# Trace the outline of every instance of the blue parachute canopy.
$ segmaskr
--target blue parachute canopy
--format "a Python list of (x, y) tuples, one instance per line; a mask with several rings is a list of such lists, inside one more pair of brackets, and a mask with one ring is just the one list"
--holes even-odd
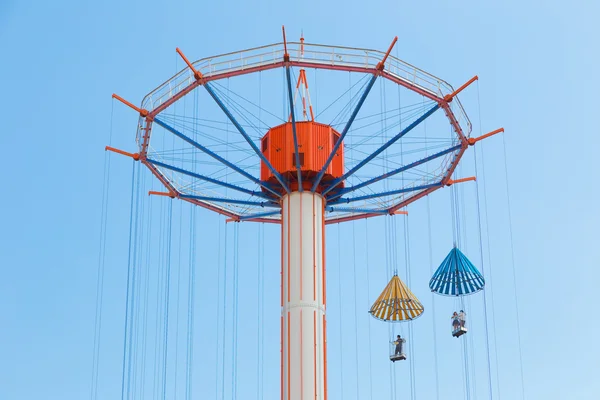
[(442, 295), (455, 296), (468, 295), (482, 290), (485, 284), (485, 280), (478, 270), (458, 248), (454, 247), (436, 271), (430, 281), (429, 286), (431, 291)]

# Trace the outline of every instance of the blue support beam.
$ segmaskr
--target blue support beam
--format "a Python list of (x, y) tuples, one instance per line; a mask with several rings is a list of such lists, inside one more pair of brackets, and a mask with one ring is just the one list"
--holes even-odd
[(340, 207), (333, 207), (329, 206), (331, 207), (326, 207), (325, 210), (329, 212), (340, 212), (361, 213), (368, 213), (385, 214), (389, 214), (389, 211), (386, 209), (364, 209), (360, 208)]
[(296, 125), (295, 115), (293, 101), (292, 87), (291, 80), (290, 71), (290, 67), (286, 65), (286, 72), (288, 88), (288, 93), (292, 124), (293, 137), (295, 153), (296, 167), (297, 171), (298, 189), (299, 193), (303, 191), (302, 182), (301, 171), (301, 167), (298, 147), (298, 143)]
[(181, 194), (178, 198), (185, 199), (193, 199), (203, 201), (222, 203), (227, 203), (244, 205), (255, 206), (277, 208), (281, 208), (278, 204), (271, 202), (262, 202), (241, 200), (225, 198), (213, 197), (206, 196), (186, 195)]
[(340, 198), (333, 201), (327, 203), (329, 204), (343, 204), (357, 201), (389, 196), (409, 192), (413, 191), (417, 191), (427, 189), (434, 187), (440, 187), (444, 185), (440, 182), (438, 183), (416, 186), (415, 187), (399, 189), (391, 191), (371, 194), (367, 195), (350, 198)]
[(252, 219), (265, 217), (277, 215), (281, 214), (280, 210), (276, 211), (275, 211), (260, 213), (243, 216), (240, 216), (239, 219), (240, 221)]
[(156, 160), (150, 159), (145, 159), (150, 163), (157, 166), (192, 177), (202, 180), (241, 192), (254, 196), (260, 197), (266, 199), (271, 199), (266, 195), (259, 191), (254, 191), (232, 184), (225, 182), (203, 175), (199, 174), (180, 168), (163, 163)]
[(452, 152), (459, 150), (462, 146), (461, 144), (452, 147), (429, 156), (391, 171), (379, 176), (350, 187), (344, 188), (334, 195), (333, 195), (327, 199), (330, 201), (345, 194), (356, 190), (374, 183), (383, 179), (388, 178), (397, 174), (413, 168), (440, 157)]
[(319, 172), (315, 180), (311, 189), (312, 192), (315, 192), (319, 184), (329, 165), (335, 156), (339, 148), (342, 144), (344, 139), (369, 93), (373, 86), (379, 74), (374, 74), (371, 79), (368, 83), (355, 108), (341, 133), (339, 138), (328, 158), (322, 168)]
[(159, 119), (155, 117), (154, 122), (166, 129), (175, 135), (203, 152), (228, 167), (262, 187), (266, 190), (278, 197), (282, 197), (280, 194), (261, 181), (242, 169), (195, 141)]
[(340, 177), (332, 181), (332, 183), (323, 191), (322, 195), (326, 194), (333, 189), (339, 184), (357, 171), (389, 147), (398, 140), (408, 133), (441, 107), (438, 103), (436, 105), (400, 132), (355, 166), (350, 170)]
[(229, 119), (263, 162), (279, 182), (287, 193), (290, 193), (290, 190), (282, 176), (275, 169), (246, 132), (216, 93), (210, 84), (206, 83), (204, 87), (208, 92), (217, 104), (223, 111)]

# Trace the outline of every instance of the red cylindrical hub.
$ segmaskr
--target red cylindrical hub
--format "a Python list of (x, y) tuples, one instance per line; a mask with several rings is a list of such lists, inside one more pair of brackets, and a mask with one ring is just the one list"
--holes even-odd
[[(340, 133), (328, 125), (311, 121), (296, 122), (297, 139), (303, 185), (305, 189), (310, 189), (314, 179), (325, 163), (340, 137)], [(276, 171), (289, 181), (297, 180), (297, 173), (295, 151), (292, 126), (292, 122), (288, 122), (272, 128), (261, 138), (261, 150)], [(343, 175), (344, 163), (343, 146), (340, 146), (335, 156), (327, 168), (317, 192), (321, 191), (321, 185), (326, 186), (328, 182)], [(261, 180), (277, 185), (278, 183), (275, 177), (263, 161), (261, 163)], [(297, 190), (297, 185), (290, 184), (292, 190)], [(342, 182), (338, 187), (344, 187)]]

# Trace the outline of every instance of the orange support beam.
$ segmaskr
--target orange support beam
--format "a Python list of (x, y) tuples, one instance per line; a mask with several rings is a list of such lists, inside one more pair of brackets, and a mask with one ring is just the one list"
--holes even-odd
[(478, 80), (478, 76), (476, 75), (468, 81), (452, 93), (445, 96), (444, 95), (444, 100), (447, 102), (451, 102), (454, 97), (475, 81)]
[(284, 45), (284, 61), (289, 62), (290, 60), (290, 58), (287, 49), (287, 44), (286, 39), (285, 28), (282, 24), (283, 43)]
[(169, 192), (165, 192), (149, 191), (148, 194), (149, 195), (163, 196), (173, 198), (174, 198), (177, 196), (173, 193)]
[(481, 136), (474, 138), (469, 138), (468, 141), (469, 145), (473, 145), (477, 142), (479, 141), (487, 138), (501, 132), (504, 132), (504, 128), (500, 128), (495, 130)]
[(128, 101), (119, 96), (113, 93), (112, 98), (116, 99), (126, 105), (135, 110), (143, 117), (144, 117), (148, 116), (149, 112), (148, 110), (142, 109), (134, 105)]
[(457, 183), (461, 183), (469, 181), (475, 181), (476, 179), (475, 175), (471, 177), (463, 178), (454, 180), (450, 179), (446, 182), (446, 186), (450, 186)]
[(195, 68), (192, 64), (182, 52), (179, 48), (176, 48), (176, 51), (192, 71), (196, 80), (200, 80), (203, 76), (202, 73), (195, 69)]
[(385, 63), (388, 57), (396, 43), (398, 39), (397, 35), (393, 40), (386, 53), (381, 61), (377, 64), (376, 69), (380, 70), (380, 71), (384, 69)]
[(130, 157), (137, 161), (141, 158), (140, 157), (139, 153), (131, 153), (118, 149), (109, 146), (105, 146), (105, 151), (109, 151), (113, 152)]
[(403, 211), (397, 210), (393, 212), (392, 215), (408, 215), (408, 212), (407, 211)]

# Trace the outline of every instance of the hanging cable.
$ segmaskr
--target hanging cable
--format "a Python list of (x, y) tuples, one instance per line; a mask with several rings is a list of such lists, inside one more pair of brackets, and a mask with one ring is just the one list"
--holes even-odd
[(155, 320), (154, 354), (153, 377), (153, 399), (157, 399), (160, 397), (161, 383), (160, 365), (161, 363), (160, 359), (162, 352), (160, 337), (162, 330), (162, 320), (164, 317), (160, 311), (163, 288), (163, 283), (165, 264), (163, 259), (165, 251), (166, 208), (165, 206), (166, 202), (160, 202), (159, 217), (158, 252), (157, 258), (158, 260), (156, 285)]
[[(196, 207), (190, 207), (190, 220), (189, 243), (189, 255), (188, 260), (189, 264), (188, 271), (188, 304), (187, 327), (188, 331), (187, 335), (186, 368), (186, 400), (188, 400), (192, 397), (193, 349), (194, 327), (195, 285), (195, 277), (196, 233)], [(193, 113), (195, 120), (195, 126), (197, 129), (198, 105), (198, 90), (194, 94)], [(192, 162), (195, 164), (197, 160), (197, 152), (192, 152)]]
[[(436, 316), (435, 297), (432, 291), (431, 293), (432, 315), (433, 323), (432, 327), (433, 339), (434, 365), (435, 372), (436, 394), (436, 399), (440, 400), (439, 399), (439, 373), (438, 360), (437, 341)], [(427, 209), (427, 223), (428, 235), (430, 275), (433, 275), (433, 264), (432, 243), (431, 220), (431, 216), (429, 196), (426, 197)]]
[[(468, 242), (466, 217), (465, 186), (457, 186), (455, 189), (455, 204), (457, 212), (457, 220), (458, 224), (457, 228), (459, 241), (463, 250), (468, 252)], [(474, 357), (473, 335), (468, 335), (463, 347), (465, 362), (465, 370), (468, 381), (467, 387), (469, 392), (467, 396), (475, 396), (477, 392), (477, 386), (476, 371)], [(465, 306), (465, 298), (461, 295), (460, 302), (460, 310), (471, 310), (471, 302), (469, 298), (466, 299), (467, 304)], [(460, 176), (463, 176), (463, 165), (459, 164), (457, 170)], [(489, 343), (487, 348), (489, 352)], [(484, 305), (485, 308), (485, 300)]]
[[(465, 341), (460, 341), (462, 350), (461, 355), (463, 366), (462, 370), (464, 382), (465, 399), (469, 400), (471, 397), (470, 384), (468, 367), (467, 344)], [(460, 307), (464, 307), (464, 304), (461, 304)], [(462, 297), (461, 300), (462, 303)]]
[[(226, 308), (227, 290), (227, 238), (228, 228), (226, 224), (225, 228), (224, 243), (224, 279), (223, 302), (223, 317), (222, 324), (223, 322), (222, 361), (222, 385), (221, 391), (222, 399), (225, 400), (225, 360), (226, 344), (225, 340), (226, 336), (227, 306)], [(230, 123), (229, 119), (226, 119), (226, 137), (225, 158), (229, 159), (229, 133)], [(229, 97), (230, 89), (230, 80), (228, 77), (227, 82), (227, 97)], [(229, 169), (226, 170), (226, 182), (229, 175)], [(227, 195), (229, 189), (225, 187), (225, 194)]]
[(342, 285), (341, 258), (340, 227), (340, 223), (337, 226), (337, 238), (338, 260), (338, 303), (339, 305), (338, 314), (340, 317), (339, 322), (339, 333), (338, 338), (340, 346), (340, 390), (341, 398), (344, 399), (343, 369), (344, 363), (343, 364), (342, 327)]
[[(434, 293), (432, 290), (430, 293), (431, 298), (432, 318), (433, 322), (432, 326), (433, 342), (434, 362), (436, 393), (436, 399), (439, 400), (439, 371), (438, 362), (437, 339), (436, 322), (437, 320), (436, 315), (435, 298)], [(433, 276), (433, 264), (432, 237), (431, 220), (430, 197), (426, 195), (427, 221), (428, 244), (429, 268), (430, 276)], [(427, 126), (427, 120), (423, 121), (424, 133), (426, 147), (428, 143)], [(429, 163), (426, 163), (426, 170), (429, 174)], [(427, 151), (426, 156), (429, 155)]]
[(239, 224), (234, 224), (234, 238), (233, 261), (233, 322), (232, 345), (232, 373), (231, 377), (232, 381), (232, 400), (237, 400), (237, 367), (238, 319), (239, 292), (238, 287), (239, 265)]
[[(458, 189), (456, 185), (451, 186), (452, 192), (452, 204), (454, 211), (456, 246), (461, 247), (463, 242), (461, 232), (461, 220), (460, 205), (458, 199)], [(461, 341), (462, 354), (464, 378), (465, 387), (464, 387), (466, 400), (471, 400), (471, 384), (469, 364), (468, 342), (464, 341)], [(464, 296), (458, 297), (459, 307), (455, 307), (463, 310), (466, 308), (464, 302)]]
[(216, 300), (217, 298), (216, 316), (215, 321), (216, 319), (215, 356), (215, 399), (218, 399), (219, 390), (219, 338), (222, 337), (224, 341), (224, 325), (223, 328), (223, 336), (220, 335), (220, 310), (221, 288), (221, 270), (220, 266), (221, 258), (221, 225), (220, 216), (217, 214), (218, 235), (217, 233), (217, 266), (218, 264), (217, 273), (217, 293)]
[(192, 397), (192, 384), (193, 360), (194, 316), (195, 294), (195, 281), (196, 227), (196, 207), (190, 207), (190, 219), (189, 242), (188, 271), (188, 304), (187, 327), (188, 327), (186, 348), (187, 346), (186, 357), (186, 394), (185, 398), (188, 400)]
[(183, 230), (183, 211), (181, 206), (179, 203), (179, 224), (178, 247), (177, 279), (176, 300), (175, 333), (175, 344), (174, 377), (174, 393), (173, 400), (177, 399), (178, 378), (179, 344), (179, 322), (180, 298), (181, 276), (181, 250)]
[[(409, 322), (408, 329), (410, 341), (409, 344), (410, 357), (409, 361), (410, 375), (410, 391), (411, 399), (415, 399), (416, 397), (415, 357), (416, 357), (414, 347), (415, 335), (413, 335), (413, 327), (411, 322)], [(409, 225), (408, 214), (402, 219), (403, 223), (404, 246), (406, 277), (409, 287), (413, 286), (412, 285), (410, 255), (410, 244)], [(400, 139), (400, 160), (401, 164), (404, 164), (404, 141)], [(400, 85), (397, 86), (398, 102), (398, 110), (402, 109), (402, 99)], [(398, 124), (401, 130), (402, 128), (402, 113), (399, 110), (398, 114)], [(403, 188), (405, 184), (405, 176), (403, 172), (400, 176)], [(397, 236), (397, 229), (395, 229), (395, 233)], [(398, 48), (396, 48), (396, 52), (398, 52)]]
[[(450, 202), (452, 221), (453, 247), (461, 247), (460, 215), (460, 211), (458, 202), (457, 185), (452, 185), (450, 189), (450, 194), (451, 202)], [(461, 371), (464, 384), (463, 388), (466, 400), (470, 400), (470, 387), (469, 372), (467, 348), (467, 344), (463, 341), (461, 341), (461, 359), (463, 367)], [(462, 296), (455, 298), (455, 309), (464, 309), (464, 298)], [(452, 130), (450, 134), (452, 136)]]
[[(145, 175), (141, 175), (141, 168), (138, 167), (137, 176), (136, 213), (134, 225), (134, 238), (133, 259), (134, 273), (132, 283), (132, 320), (130, 334), (130, 345), (129, 380), (130, 391), (134, 398), (138, 382), (137, 367), (139, 351), (140, 319), (140, 312), (141, 302), (139, 298), (140, 294), (141, 282), (144, 277), (143, 258), (143, 253), (141, 250), (144, 240), (144, 222), (143, 218), (145, 211), (145, 202), (139, 194), (145, 192)], [(141, 214), (142, 218), (138, 218)]]
[(167, 382), (168, 350), (169, 319), (170, 297), (171, 258), (172, 238), (172, 207), (173, 202), (169, 201), (168, 213), (167, 230), (166, 266), (165, 282), (164, 313), (165, 318), (164, 323), (164, 336), (163, 359), (163, 370), (162, 393), (163, 400), (166, 400)]
[[(257, 398), (262, 400), (264, 396), (263, 391), (263, 377), (264, 343), (264, 331), (263, 327), (264, 313), (264, 233), (264, 223), (260, 223), (258, 231), (258, 286), (258, 337), (257, 376), (258, 380), (257, 387)], [(259, 98), (258, 103), (259, 107), (258, 112), (259, 130), (264, 129), (261, 123), (262, 99), (262, 71), (259, 71), (259, 83), (258, 94)]]
[[(486, 344), (487, 366), (489, 393), (489, 399), (493, 398), (490, 357), (489, 344), (489, 328), (488, 330), (487, 299), (486, 290), (483, 290), (484, 310), (484, 318), (485, 336)], [(481, 271), (485, 276), (484, 257), (483, 252), (482, 231), (481, 212), (480, 207), (479, 184), (477, 179), (475, 182), (477, 209), (477, 216), (479, 240), (480, 260)], [(473, 154), (474, 158), (475, 175), (479, 176), (478, 172), (477, 157), (477, 150), (476, 148)]]
[(353, 243), (352, 247), (353, 253), (353, 274), (354, 296), (354, 306), (355, 310), (354, 314), (355, 330), (355, 357), (356, 379), (356, 390), (357, 400), (360, 392), (359, 389), (359, 370), (358, 347), (358, 307), (357, 296), (356, 273), (356, 248), (355, 225), (355, 221), (352, 221), (352, 227)]
[[(354, 304), (355, 342), (355, 356), (356, 388), (356, 392), (357, 400), (360, 392), (359, 387), (359, 371), (358, 348), (358, 309), (357, 296), (356, 273), (356, 244), (355, 225), (355, 221), (352, 221), (352, 242), (353, 264), (353, 284)], [(352, 86), (351, 73), (348, 73), (348, 84), (350, 88), (348, 92), (350, 99), (350, 103), (352, 100)], [(352, 145), (352, 135), (349, 135), (348, 138), (350, 145)], [(349, 151), (350, 155), (354, 154), (353, 153), (352, 147)]]
[[(174, 376), (174, 393), (173, 400), (177, 399), (178, 388), (179, 358), (179, 341), (180, 337), (179, 332), (180, 297), (181, 285), (181, 278), (182, 252), (181, 248), (183, 241), (183, 209), (180, 203), (179, 205), (179, 233), (178, 244), (177, 267), (176, 304), (175, 329), (175, 343)], [(187, 102), (188, 97), (186, 95), (183, 99), (183, 118), (186, 118)], [(179, 155), (183, 158), (184, 153), (182, 150)]]
[[(101, 333), (104, 284), (105, 258), (106, 252), (106, 241), (108, 205), (108, 195), (110, 187), (110, 172), (111, 152), (105, 152), (104, 163), (103, 183), (101, 207), (100, 226), (98, 261), (98, 267), (96, 287), (96, 293), (93, 346), (91, 387), (90, 390), (90, 400), (97, 399), (100, 355)], [(111, 103), (109, 138), (108, 142), (110, 147), (112, 143), (114, 98)]]
[[(493, 269), (491, 253), (491, 248), (489, 228), (489, 220), (487, 202), (487, 193), (485, 165), (485, 145), (483, 141), (480, 146), (482, 163), (481, 164), (483, 188), (483, 206), (486, 230), (487, 254), (487, 264), (489, 267), (487, 272), (486, 285), (486, 289), (490, 294), (492, 314), (491, 316), (493, 337), (496, 383), (496, 389), (498, 394), (498, 398), (501, 398), (500, 383), (498, 363), (498, 359), (496, 335), (497, 329), (496, 331), (495, 316), (496, 316), (495, 307), (493, 285), (494, 282), (492, 273)], [(482, 134), (481, 125), (481, 108), (479, 98), (479, 82), (477, 82), (478, 104), (478, 113), (479, 119), (480, 135)], [(477, 153), (477, 148), (476, 146), (474, 158)]]
[(256, 368), (257, 390), (257, 399), (260, 399), (260, 372), (261, 336), (261, 267), (260, 269), (261, 262), (261, 253), (260, 249), (262, 245), (260, 228), (262, 224), (257, 224), (258, 228), (257, 229), (257, 247), (258, 251), (257, 258), (258, 262), (257, 263), (257, 357)]
[(224, 240), (224, 252), (223, 250), (224, 258), (224, 264), (223, 297), (223, 310), (222, 327), (223, 331), (222, 336), (222, 368), (221, 395), (223, 400), (225, 399), (225, 360), (226, 344), (225, 340), (226, 336), (227, 306), (226, 299), (227, 301), (227, 260), (228, 256), (227, 245), (228, 227), (229, 226), (225, 225)]
[[(265, 245), (264, 247), (265, 239), (265, 225), (264, 222), (261, 226), (261, 234), (263, 246), (261, 246), (261, 276), (263, 276), (263, 280), (261, 294), (261, 314), (264, 322), (264, 280), (265, 272), (264, 274), (265, 258)], [(260, 356), (261, 361), (260, 364), (261, 368), (260, 369), (261, 396), (260, 399), (262, 400), (264, 396), (264, 339), (265, 335), (264, 332), (264, 328), (261, 331), (261, 348), (262, 350)]]
[(125, 400), (126, 376), (127, 367), (126, 363), (127, 357), (128, 344), (127, 340), (130, 327), (129, 320), (130, 309), (129, 305), (130, 291), (130, 285), (132, 273), (131, 253), (133, 245), (132, 241), (133, 235), (134, 208), (135, 190), (135, 180), (136, 164), (134, 160), (132, 168), (131, 191), (130, 217), (129, 226), (129, 239), (128, 260), (126, 290), (124, 333), (123, 348), (121, 394), (121, 399)]
[(523, 367), (520, 328), (520, 326), (517, 283), (514, 250), (514, 245), (512, 223), (512, 217), (510, 197), (508, 172), (506, 152), (506, 147), (505, 136), (502, 135), (503, 152), (504, 160), (505, 183), (506, 187), (508, 216), (510, 240), (511, 260), (513, 283), (515, 302), (515, 310), (517, 329), (519, 360), (519, 364), (520, 370), (522, 399), (525, 399), (525, 391)]
[[(146, 235), (145, 260), (145, 274), (143, 300), (143, 320), (141, 324), (143, 333), (142, 340), (142, 348), (141, 373), (142, 381), (141, 383), (140, 398), (145, 398), (146, 378), (146, 368), (148, 336), (148, 320), (149, 308), (150, 276), (151, 243), (153, 224), (152, 201), (149, 202), (148, 213), (146, 218), (148, 226), (143, 230)], [(154, 180), (152, 180), (152, 186), (154, 186)]]
[[(411, 340), (409, 347), (411, 353), (410, 362), (410, 367), (411, 395), (411, 399), (416, 399), (417, 395), (416, 388), (415, 359), (416, 355), (414, 350), (415, 346), (414, 343), (416, 338), (413, 332), (413, 326), (411, 322), (409, 322), (409, 335)], [(404, 227), (406, 267), (406, 271), (408, 286), (411, 287), (412, 285), (412, 280), (410, 256), (410, 239), (409, 224), (408, 215), (403, 217)]]
[(129, 323), (129, 332), (127, 380), (127, 398), (129, 398), (133, 387), (132, 380), (135, 381), (132, 377), (132, 371), (134, 371), (136, 350), (135, 346), (134, 335), (137, 329), (137, 309), (139, 302), (135, 300), (137, 297), (138, 265), (138, 250), (139, 244), (138, 240), (140, 205), (141, 207), (140, 196), (140, 168), (136, 167), (136, 193), (134, 206), (135, 208), (133, 226), (132, 251), (131, 250), (132, 258), (131, 262), (132, 270)]
[[(468, 342), (468, 346), (470, 359), (469, 360), (471, 366), (470, 370), (472, 374), (470, 379), (473, 384), (472, 392), (473, 390), (473, 396), (477, 397), (478, 390), (478, 386), (477, 373), (478, 369), (476, 368), (475, 359), (475, 354), (474, 335), (467, 335)], [(465, 308), (471, 310), (472, 308), (471, 306), (472, 300), (469, 296), (466, 300), (467, 304)], [(486, 342), (486, 346), (489, 350), (489, 343)], [(490, 376), (488, 373), (488, 379)], [(491, 381), (489, 381), (489, 382), (491, 386)]]
[[(370, 276), (369, 257), (369, 238), (368, 223), (369, 219), (367, 218), (365, 221), (365, 232), (366, 254), (366, 276), (367, 298), (367, 307), (370, 306), (370, 281), (369, 274)], [(368, 364), (369, 368), (369, 389), (370, 399), (372, 400), (373, 396), (373, 392), (372, 359), (372, 350), (371, 327), (371, 319), (368, 319), (368, 348), (369, 360)]]
[[(385, 218), (384, 220), (386, 268), (386, 276), (388, 279), (392, 276), (394, 272), (397, 272), (392, 259), (392, 246), (391, 242), (392, 232), (391, 222), (389, 218)], [(379, 81), (380, 106), (383, 110), (381, 113), (380, 124), (383, 135), (381, 135), (381, 145), (386, 144), (388, 137), (388, 133), (386, 121), (384, 116), (387, 111), (385, 99), (385, 88), (383, 80)], [(396, 400), (396, 387), (395, 370), (391, 364), (389, 366), (390, 392), (390, 400)], [(387, 148), (384, 153), (382, 168), (382, 173), (386, 173), (388, 165), (387, 164)], [(388, 324), (388, 337), (393, 339), (393, 328), (391, 324)], [(383, 184), (386, 191), (389, 190), (389, 184), (388, 180), (384, 180)]]
[(259, 223), (257, 231), (258, 248), (257, 257), (258, 261), (257, 266), (257, 365), (256, 369), (257, 383), (257, 399), (263, 399), (262, 390), (263, 358), (262, 353), (264, 352), (263, 345), (264, 335), (262, 326), (263, 322), (264, 276), (264, 260), (263, 256), (264, 238), (264, 223)]

